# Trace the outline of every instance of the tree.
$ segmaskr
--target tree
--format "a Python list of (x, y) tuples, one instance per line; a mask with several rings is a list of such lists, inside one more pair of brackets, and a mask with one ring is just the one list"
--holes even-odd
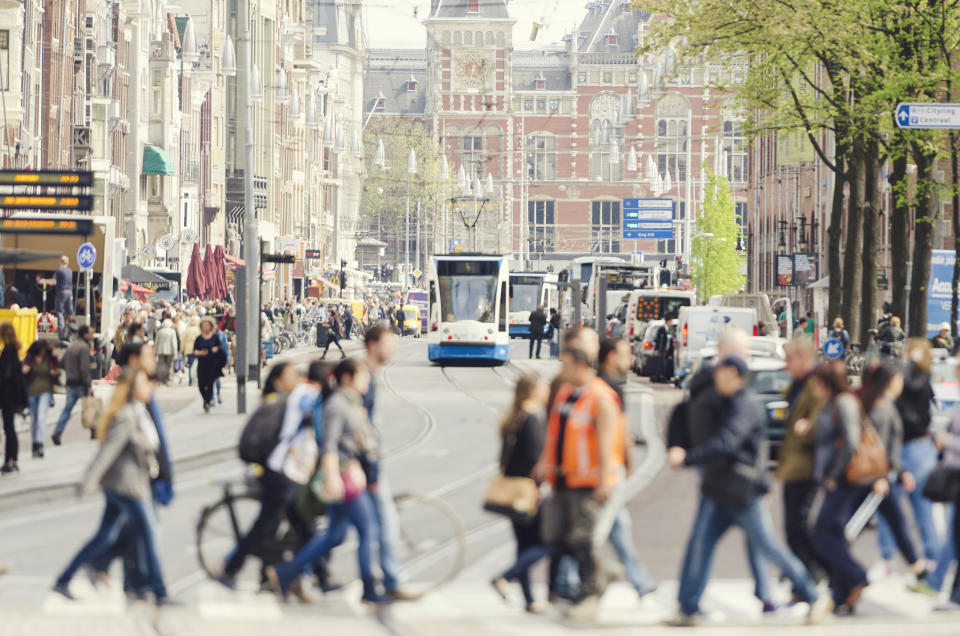
[(739, 231), (736, 221), (735, 207), (728, 180), (707, 169), (707, 179), (702, 207), (697, 213), (696, 222), (697, 232), (692, 241), (692, 282), (705, 301), (714, 295), (736, 292), (744, 285), (745, 278), (742, 272), (741, 258), (736, 248), (736, 242)]

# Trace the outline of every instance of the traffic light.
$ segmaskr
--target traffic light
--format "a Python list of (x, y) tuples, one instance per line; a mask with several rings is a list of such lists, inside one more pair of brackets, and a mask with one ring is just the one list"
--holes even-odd
[(682, 257), (677, 255), (676, 260), (676, 270), (678, 273), (682, 271), (683, 266)]
[(665, 268), (660, 270), (659, 279), (660, 277), (660, 286), (669, 286), (671, 283), (671, 271)]
[(345, 260), (341, 260), (340, 269), (340, 276), (339, 280), (340, 286), (341, 291), (346, 288), (346, 283), (345, 268), (347, 264)]

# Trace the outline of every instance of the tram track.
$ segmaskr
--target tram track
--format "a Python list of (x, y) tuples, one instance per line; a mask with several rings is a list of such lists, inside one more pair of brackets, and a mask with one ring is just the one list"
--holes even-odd
[(428, 409), (404, 396), (401, 392), (396, 389), (390, 379), (390, 371), (398, 366), (395, 359), (385, 365), (381, 373), (383, 384), (397, 399), (413, 408), (423, 419), (424, 425), (416, 436), (394, 448), (387, 451), (387, 458), (394, 460), (408, 454), (428, 441), (437, 429), (436, 417)]

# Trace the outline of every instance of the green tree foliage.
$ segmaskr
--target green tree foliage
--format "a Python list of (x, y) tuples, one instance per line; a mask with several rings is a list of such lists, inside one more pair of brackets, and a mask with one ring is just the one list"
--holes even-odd
[(736, 246), (739, 230), (735, 216), (735, 207), (728, 180), (708, 170), (702, 208), (697, 213), (696, 222), (697, 232), (692, 241), (692, 282), (704, 301), (714, 295), (736, 292), (744, 285), (745, 278), (742, 272), (742, 261)]

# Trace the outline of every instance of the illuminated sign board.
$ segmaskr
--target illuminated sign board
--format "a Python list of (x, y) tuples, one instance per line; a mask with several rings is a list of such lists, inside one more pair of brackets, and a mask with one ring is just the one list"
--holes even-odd
[(92, 197), (87, 195), (75, 196), (40, 195), (17, 195), (5, 194), (0, 196), (0, 208), (9, 209), (40, 209), (63, 210), (80, 210), (89, 211), (92, 207)]
[(290, 264), (294, 263), (296, 259), (294, 255), (265, 254), (261, 256), (261, 262), (272, 263), (285, 263)]
[(88, 171), (82, 172), (33, 171), (0, 170), (0, 185), (18, 185), (91, 187), (93, 183), (93, 173)]
[(89, 235), (93, 233), (93, 222), (89, 219), (59, 219), (37, 218), (1, 218), (0, 223), (0, 233), (60, 234), (66, 234)]

